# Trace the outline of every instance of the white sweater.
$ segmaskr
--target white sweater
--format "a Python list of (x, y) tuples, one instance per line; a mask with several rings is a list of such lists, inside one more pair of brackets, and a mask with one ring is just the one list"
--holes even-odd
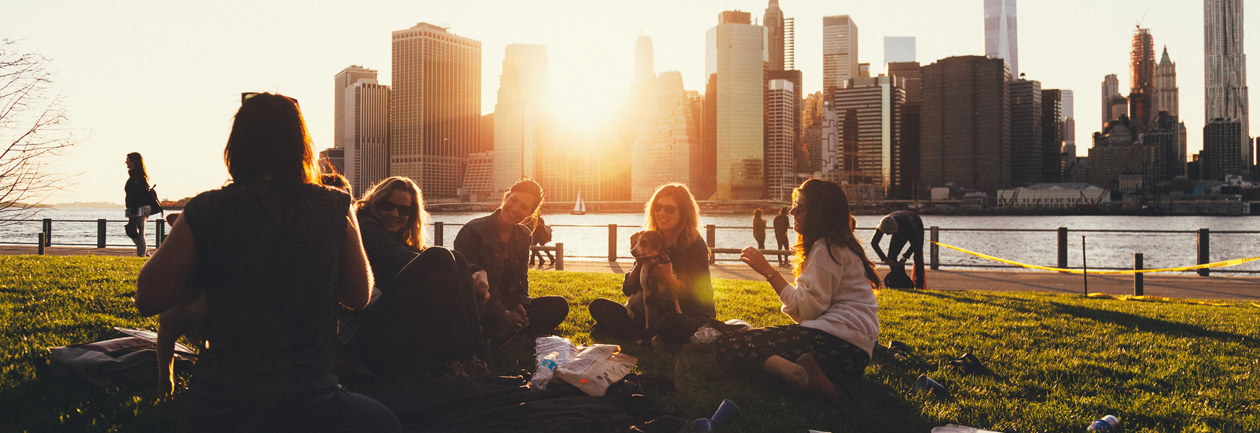
[(879, 333), (878, 304), (870, 282), (866, 277), (861, 259), (849, 247), (833, 246), (829, 255), (827, 241), (819, 240), (813, 246), (795, 285), (787, 285), (778, 295), (783, 304), (781, 310), (802, 326), (820, 330), (849, 342), (871, 354)]

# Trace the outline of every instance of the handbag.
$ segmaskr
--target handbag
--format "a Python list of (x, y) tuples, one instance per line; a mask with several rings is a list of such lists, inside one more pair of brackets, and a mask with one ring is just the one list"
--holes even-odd
[(150, 210), (150, 214), (164, 213), (164, 209), (161, 205), (157, 194), (155, 190), (156, 184), (148, 189), (148, 195)]

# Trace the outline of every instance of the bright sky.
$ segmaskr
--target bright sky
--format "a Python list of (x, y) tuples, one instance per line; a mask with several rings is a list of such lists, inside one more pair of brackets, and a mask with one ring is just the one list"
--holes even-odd
[[(390, 84), (390, 33), (424, 22), (450, 27), (452, 33), (482, 41), (482, 112), (493, 112), (505, 45), (514, 42), (547, 45), (553, 97), (570, 121), (592, 126), (611, 113), (633, 80), (635, 38), (642, 33), (654, 38), (656, 71), (681, 71), (687, 90), (703, 90), (705, 32), (715, 25), (719, 11), (738, 9), (762, 18), (768, 0), (643, 0), (628, 2), (537, 0), (527, 2), (502, 0), (296, 1), (257, 0), (200, 2), (132, 1), (0, 0), (0, 38), (18, 39), (22, 50), (47, 55), (56, 74), (53, 91), (63, 96), (74, 127), (81, 131), (79, 146), (61, 162), (63, 171), (76, 174), (74, 185), (50, 202), (91, 201), (123, 202), (124, 154), (135, 150), (144, 154), (152, 182), (164, 197), (180, 198), (222, 185), (227, 178), (221, 155), (241, 91), (277, 91), (299, 99), (318, 150), (332, 146), (333, 74), (352, 64), (379, 70), (381, 83)], [(1203, 118), (1203, 9), (1200, 0), (1021, 0), (1018, 6), (1020, 70), (1046, 87), (1074, 90), (1078, 153), (1086, 155), (1091, 134), (1100, 127), (1100, 85), (1105, 74), (1117, 73), (1127, 95), (1130, 44), (1135, 23), (1152, 30), (1158, 55), (1166, 45), (1178, 71), (1182, 119), (1188, 128), (1189, 153), (1201, 149)], [(821, 90), (821, 17), (848, 13), (859, 26), (859, 59), (882, 71), (883, 36), (916, 36), (918, 61), (924, 64), (952, 55), (983, 55), (983, 0), (920, 0), (858, 1), (780, 0), (785, 16), (796, 18), (796, 68), (803, 71), (806, 92)], [(1253, 20), (1245, 33), (1247, 49), (1260, 50)], [(1259, 117), (1251, 122), (1252, 135), (1260, 135)], [(1260, 75), (1254, 59), (1247, 68)]]

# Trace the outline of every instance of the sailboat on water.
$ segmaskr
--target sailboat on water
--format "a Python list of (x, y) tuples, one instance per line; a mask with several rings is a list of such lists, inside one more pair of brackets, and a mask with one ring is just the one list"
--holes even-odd
[(574, 209), (571, 212), (571, 214), (576, 215), (586, 215), (586, 209), (585, 204), (582, 199), (579, 191), (575, 205)]

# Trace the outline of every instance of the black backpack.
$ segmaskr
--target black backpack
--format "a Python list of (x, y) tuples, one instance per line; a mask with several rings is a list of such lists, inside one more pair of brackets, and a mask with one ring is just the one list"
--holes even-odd
[(161, 205), (157, 194), (155, 190), (156, 184), (148, 189), (148, 197), (149, 201), (148, 205), (151, 211), (150, 214), (164, 213), (164, 209)]

